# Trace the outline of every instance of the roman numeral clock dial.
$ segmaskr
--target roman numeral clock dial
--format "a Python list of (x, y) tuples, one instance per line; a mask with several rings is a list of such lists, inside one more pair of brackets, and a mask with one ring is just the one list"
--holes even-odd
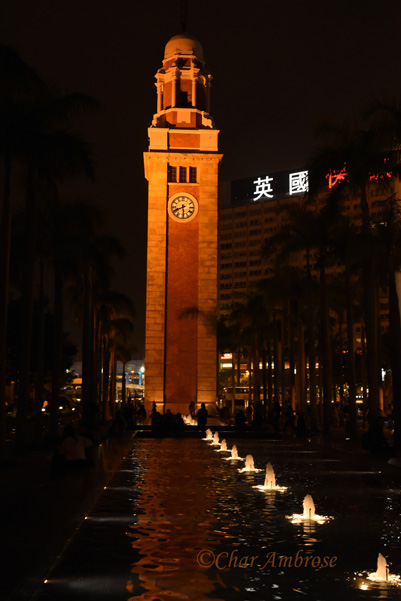
[(168, 213), (170, 217), (174, 220), (179, 222), (183, 221), (187, 222), (193, 219), (197, 215), (198, 209), (198, 204), (196, 200), (192, 195), (188, 194), (178, 193), (173, 196), (169, 199), (168, 206)]

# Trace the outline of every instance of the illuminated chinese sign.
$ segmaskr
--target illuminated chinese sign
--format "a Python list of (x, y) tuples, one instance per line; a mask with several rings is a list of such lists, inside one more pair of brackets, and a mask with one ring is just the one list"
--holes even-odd
[(309, 191), (309, 186), (308, 171), (300, 171), (302, 172), (289, 173), (289, 195), (304, 193)]
[(269, 198), (273, 198), (273, 192), (271, 183), (274, 178), (267, 176), (264, 178), (259, 178), (253, 182), (256, 186), (254, 192), (254, 196), (253, 200), (256, 201), (263, 197)]
[(264, 174), (255, 178), (248, 178), (231, 182), (231, 196), (233, 204), (238, 203), (275, 200), (294, 195), (301, 195), (309, 191), (309, 179), (307, 170), (300, 170), (298, 171), (287, 171)]
[[(301, 171), (299, 172), (289, 173), (289, 178), (288, 191), (290, 195), (308, 192), (308, 171)], [(274, 177), (267, 176), (263, 178), (260, 177), (253, 182), (255, 185), (253, 201), (259, 200), (263, 197), (268, 198), (273, 198), (273, 191), (272, 182), (274, 182)]]
[[(297, 171), (288, 171), (276, 172), (255, 177), (231, 181), (231, 203), (234, 205), (248, 203), (270, 201), (275, 201), (297, 195), (300, 196), (309, 192), (309, 174), (307, 170), (301, 170)], [(345, 162), (342, 168), (330, 171), (325, 177), (329, 191), (341, 183), (347, 183), (348, 171)], [(379, 182), (392, 177), (386, 158), (384, 161), (384, 169), (380, 173), (370, 175), (369, 180), (373, 182)]]
[(345, 166), (341, 170), (337, 171), (333, 171), (329, 172), (326, 176), (326, 178), (328, 181), (328, 185), (329, 189), (331, 189), (337, 184), (341, 181), (343, 181), (348, 174), (347, 173)]

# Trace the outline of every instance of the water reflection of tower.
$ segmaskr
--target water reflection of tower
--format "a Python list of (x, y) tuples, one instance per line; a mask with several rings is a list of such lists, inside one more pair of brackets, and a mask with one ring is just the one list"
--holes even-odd
[(161, 407), (186, 413), (191, 400), (214, 405), (216, 397), (216, 341), (215, 326), (217, 311), (217, 208), (218, 166), (222, 156), (218, 152), (218, 134), (210, 114), (210, 94), (211, 76), (205, 66), (202, 47), (193, 36), (182, 34), (174, 37), (166, 44), (162, 68), (156, 73), (157, 110), (149, 130), (149, 150), (144, 154), (145, 172), (148, 183), (148, 229), (146, 339), (145, 365), (146, 381), (145, 401), (149, 410), (154, 400)]
[[(139, 552), (140, 559), (132, 565), (133, 580), (126, 585), (129, 592), (135, 592), (138, 584), (146, 590), (132, 598), (138, 601), (149, 601), (155, 599), (188, 599), (222, 601), (220, 595), (215, 592), (219, 585), (219, 570), (199, 566), (197, 559), (198, 553), (205, 549), (215, 552), (220, 536), (214, 532), (214, 526), (210, 519), (212, 510), (216, 502), (215, 491), (210, 485), (210, 475), (204, 468), (210, 458), (209, 449), (198, 440), (184, 440), (162, 439), (147, 447), (146, 459), (141, 461), (142, 475), (140, 498), (135, 508), (138, 523), (130, 528), (131, 546)], [(139, 455), (143, 457), (144, 453), (138, 447)]]

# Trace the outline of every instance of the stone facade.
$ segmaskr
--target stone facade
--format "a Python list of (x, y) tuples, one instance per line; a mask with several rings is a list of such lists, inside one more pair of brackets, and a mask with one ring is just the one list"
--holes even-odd
[[(157, 78), (158, 110), (149, 129), (149, 151), (144, 153), (145, 175), (149, 183), (147, 289), (145, 362), (145, 401), (148, 412), (155, 401), (159, 409), (186, 414), (192, 401), (214, 406), (216, 398), (217, 351), (216, 344), (217, 298), (217, 228), (218, 206), (218, 166), (222, 156), (217, 151), (218, 130), (214, 129), (212, 117), (202, 109), (208, 104), (210, 77), (202, 66), (203, 54), (199, 52), (200, 45), (187, 35), (173, 37), (175, 55), (171, 56), (171, 40), (166, 47), (170, 54)], [(198, 205), (198, 212), (190, 219), (174, 219), (167, 213), (169, 199), (178, 193), (190, 195)], [(196, 106), (196, 98), (202, 99), (202, 108)], [(185, 106), (180, 106), (179, 99), (185, 97)], [(164, 83), (168, 84), (168, 95), (164, 89)], [(187, 107), (188, 97), (193, 107)], [(181, 73), (176, 64), (183, 65)], [(173, 80), (174, 94), (170, 94)], [(198, 92), (203, 84), (203, 93)], [(192, 89), (192, 95), (186, 93)]]

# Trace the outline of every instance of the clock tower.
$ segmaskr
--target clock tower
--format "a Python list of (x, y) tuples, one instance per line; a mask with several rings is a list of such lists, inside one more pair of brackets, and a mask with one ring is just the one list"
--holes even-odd
[(216, 340), (217, 298), (217, 260), (218, 168), (222, 155), (218, 153), (218, 133), (210, 113), (210, 87), (212, 78), (205, 66), (202, 47), (196, 39), (185, 33), (170, 39), (165, 48), (163, 65), (156, 74), (157, 110), (149, 130), (149, 149), (144, 154), (145, 174), (148, 184), (147, 298), (146, 305), (145, 382), (145, 402), (148, 413), (155, 401), (160, 412), (170, 409), (174, 413), (187, 414), (190, 402), (214, 406), (216, 398), (217, 357)]

